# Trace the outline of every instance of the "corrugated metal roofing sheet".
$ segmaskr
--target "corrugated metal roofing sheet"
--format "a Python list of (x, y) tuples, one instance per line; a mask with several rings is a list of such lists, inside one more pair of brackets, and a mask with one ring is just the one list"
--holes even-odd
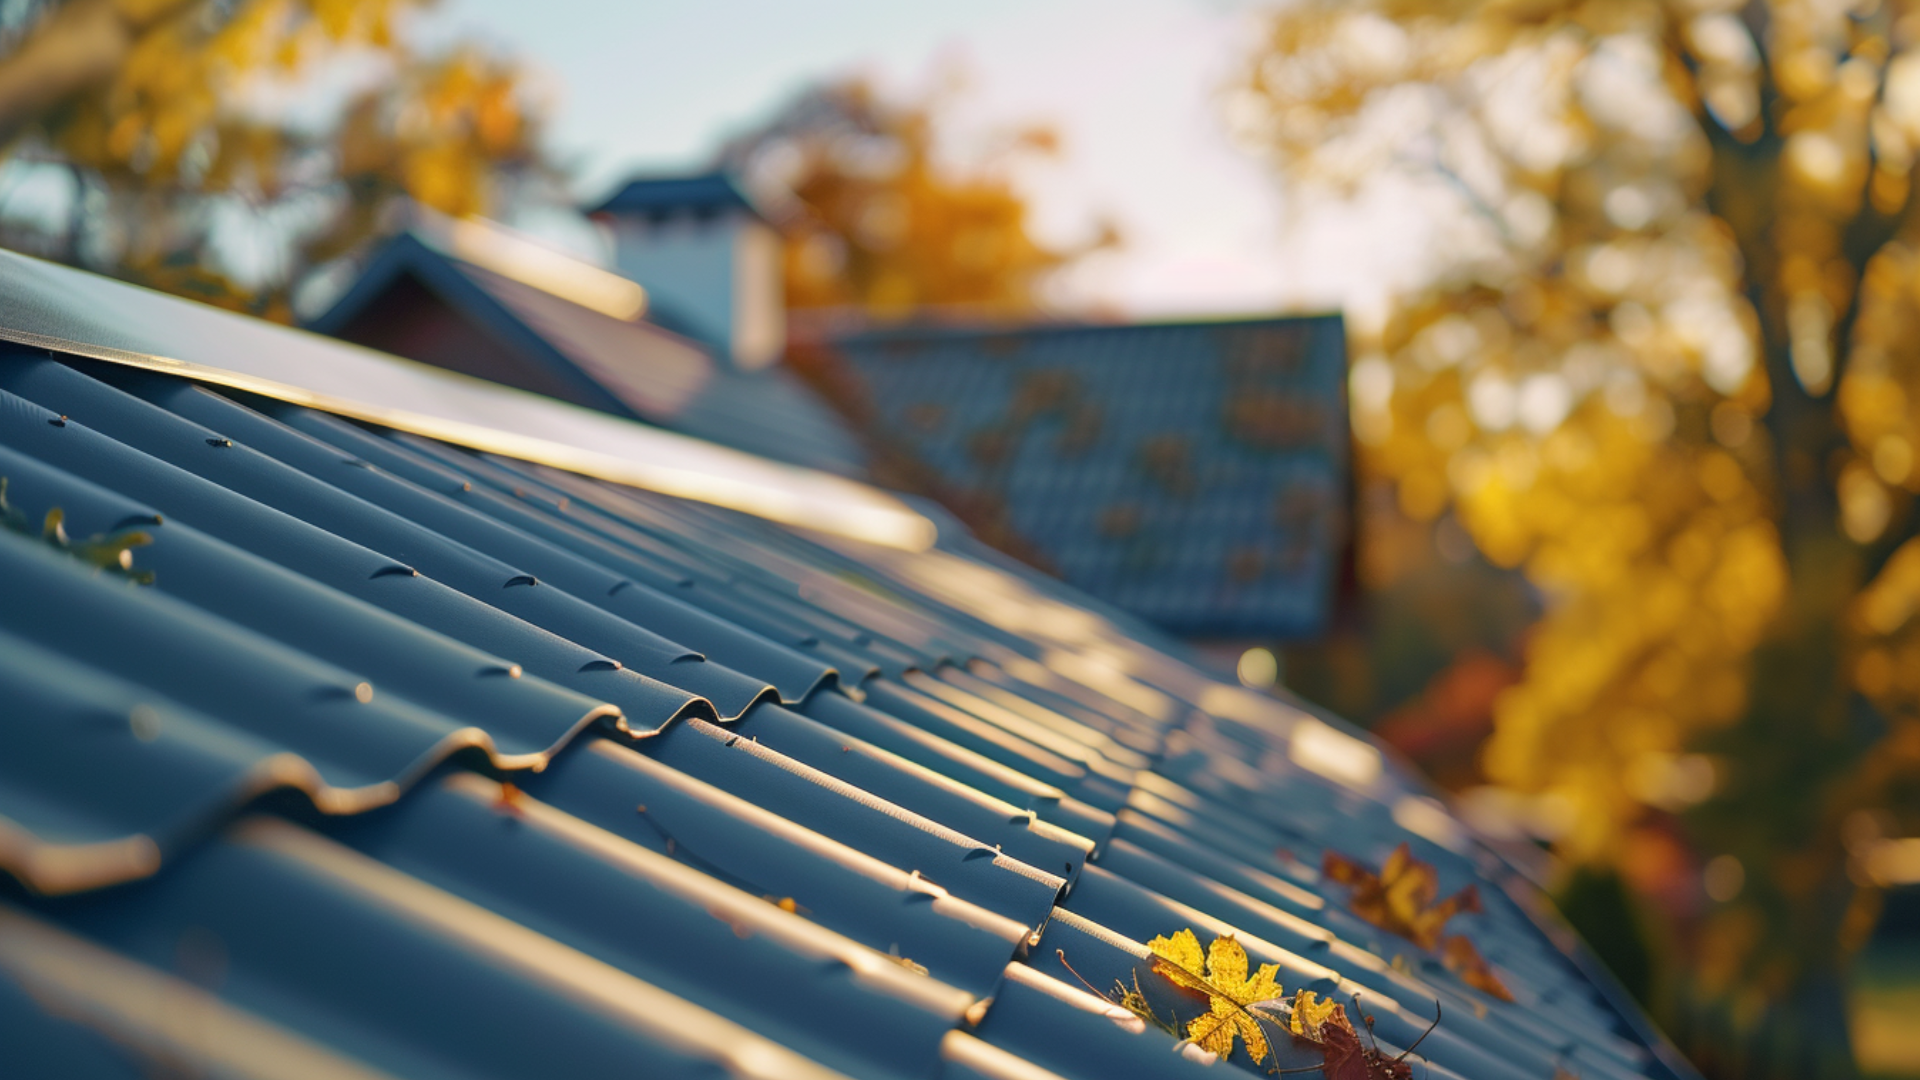
[(902, 460), (925, 494), (941, 499), (992, 531), (996, 540), (1094, 596), (1181, 635), (1206, 637), (1297, 636), (1315, 633), (1327, 617), (1344, 542), (1348, 435), (1344, 405), (1345, 341), (1338, 316), (1203, 323), (979, 329), (910, 328), (864, 332), (827, 341), (809, 353), (875, 443)]
[[(612, 1075), (1029, 1079), (1201, 1076), (1208, 1068), (1093, 988), (1138, 983), (1159, 1013), (1192, 1016), (1196, 1002), (1150, 969), (1146, 940), (1184, 928), (1237, 938), (1254, 962), (1278, 964), (1283, 985), (1364, 1001), (1383, 1047), (1410, 1046), (1442, 1002), (1446, 1018), (1420, 1048), (1434, 1077), (1690, 1076), (1641, 1019), (1528, 913), (1534, 894), (1379, 750), (1332, 720), (1216, 681), (1146, 630), (975, 551), (962, 535), (921, 553), (794, 531), (767, 521), (122, 366), (12, 347), (0, 360), (0, 467), (10, 528), (0, 529), (0, 862), (0, 1027), (7, 1065), (25, 1076), (526, 1077)], [(1400, 842), (1437, 867), (1442, 888), (1481, 884), (1486, 910), (1459, 917), (1513, 993), (1512, 1004), (1470, 987), (1433, 955), (1350, 914), (1345, 894), (1309, 866), (1328, 848), (1377, 861)], [(1279, 1040), (1281, 1065), (1317, 1065), (1314, 1051)], [(1254, 1068), (1240, 1051), (1211, 1069)]]

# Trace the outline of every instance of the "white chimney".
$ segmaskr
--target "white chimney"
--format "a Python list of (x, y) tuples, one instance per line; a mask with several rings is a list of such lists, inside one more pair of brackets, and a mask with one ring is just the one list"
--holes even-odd
[(743, 192), (723, 173), (702, 176), (635, 179), (590, 213), (610, 227), (614, 238), (618, 271), (646, 288), (650, 303), (649, 318), (714, 346), (718, 355), (744, 370), (775, 364), (785, 349), (785, 328), (781, 241), (778, 233)]

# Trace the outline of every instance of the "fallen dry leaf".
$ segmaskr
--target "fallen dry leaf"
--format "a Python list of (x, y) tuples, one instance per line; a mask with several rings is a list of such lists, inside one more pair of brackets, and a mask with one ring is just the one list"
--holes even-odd
[(1207, 995), (1210, 1012), (1190, 1022), (1187, 1029), (1187, 1040), (1225, 1059), (1231, 1052), (1237, 1035), (1244, 1044), (1249, 1058), (1256, 1064), (1265, 1060), (1269, 1049), (1265, 1033), (1248, 1006), (1281, 997), (1277, 964), (1264, 964), (1249, 978), (1249, 962), (1243, 947), (1229, 935), (1214, 939), (1203, 958), (1198, 939), (1191, 929), (1182, 929), (1171, 937), (1156, 937), (1148, 943), (1155, 956), (1153, 970), (1181, 987)]
[(1321, 1038), (1313, 1041), (1324, 1053), (1323, 1080), (1412, 1080), (1412, 1070), (1402, 1059), (1385, 1057), (1375, 1046), (1363, 1042), (1359, 1034), (1348, 1019), (1342, 1006), (1334, 1003), (1331, 1016), (1321, 1026)]
[(1319, 999), (1315, 992), (1303, 989), (1296, 992), (1289, 1018), (1290, 1031), (1294, 1034), (1315, 1042), (1322, 1041), (1322, 1027), (1338, 1013), (1343, 1017), (1344, 1012), (1339, 1004), (1329, 999)]
[(1433, 865), (1412, 857), (1409, 845), (1404, 842), (1395, 848), (1377, 875), (1370, 867), (1332, 850), (1324, 855), (1323, 872), (1328, 879), (1353, 889), (1350, 906), (1355, 914), (1378, 927), (1403, 936), (1429, 950), (1437, 948), (1445, 923), (1458, 912), (1481, 910), (1477, 889), (1470, 885), (1437, 904), (1438, 878)]
[(1511, 1002), (1516, 999), (1494, 972), (1490, 964), (1469, 939), (1461, 935), (1452, 935), (1445, 939), (1442, 950), (1443, 963), (1469, 985), (1501, 1000)]
[(1461, 935), (1444, 935), (1445, 925), (1455, 914), (1482, 910), (1477, 890), (1472, 884), (1438, 903), (1438, 878), (1434, 866), (1412, 856), (1409, 844), (1398, 844), (1377, 874), (1370, 867), (1332, 850), (1324, 855), (1323, 872), (1328, 879), (1351, 888), (1350, 907), (1354, 914), (1372, 924), (1439, 953), (1444, 964), (1469, 985), (1509, 1003), (1515, 999), (1471, 940)]

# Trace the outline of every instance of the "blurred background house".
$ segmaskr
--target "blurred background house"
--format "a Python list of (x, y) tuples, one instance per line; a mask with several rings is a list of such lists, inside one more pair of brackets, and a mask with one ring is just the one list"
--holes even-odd
[(624, 277), (481, 220), (451, 221), (425, 210), (414, 210), (412, 227), (382, 242), (338, 300), (307, 325), (313, 330), (456, 371), (650, 423), (780, 460), (850, 475), (865, 475), (864, 456), (852, 435), (778, 361), (785, 344), (776, 247), (769, 228), (724, 179), (710, 176), (711, 184), (733, 194), (724, 208), (713, 205), (699, 183), (662, 186), (693, 189), (685, 206), (656, 190), (644, 212), (655, 224), (615, 222), (623, 263), (636, 277)]

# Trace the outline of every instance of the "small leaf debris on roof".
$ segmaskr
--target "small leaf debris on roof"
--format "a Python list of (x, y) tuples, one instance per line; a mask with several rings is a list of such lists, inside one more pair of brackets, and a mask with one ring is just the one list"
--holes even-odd
[(0, 527), (30, 537), (36, 537), (51, 546), (98, 569), (115, 573), (141, 585), (151, 585), (155, 579), (152, 571), (134, 571), (131, 549), (153, 543), (153, 536), (144, 530), (124, 529), (108, 534), (97, 534), (77, 542), (70, 539), (65, 529), (65, 510), (59, 506), (48, 509), (38, 530), (32, 527), (26, 515), (6, 501), (8, 478), (0, 475)]
[(1354, 914), (1379, 928), (1401, 936), (1430, 951), (1438, 952), (1443, 963), (1466, 983), (1506, 1002), (1515, 999), (1468, 937), (1443, 934), (1446, 923), (1457, 913), (1482, 911), (1478, 890), (1470, 884), (1443, 900), (1438, 900), (1438, 875), (1433, 865), (1413, 857), (1409, 844), (1403, 842), (1394, 849), (1378, 873), (1361, 862), (1329, 849), (1324, 855), (1323, 872), (1328, 879), (1352, 889), (1349, 905)]
[[(1371, 1018), (1363, 1017), (1369, 1029), (1368, 1043), (1364, 1044), (1342, 1005), (1328, 1001), (1319, 1006), (1324, 1009), (1324, 1019), (1310, 1028), (1311, 1034), (1302, 1034), (1296, 1027), (1296, 1039), (1316, 1045), (1324, 1054), (1324, 1064), (1320, 1070), (1325, 1080), (1412, 1080), (1412, 1069), (1403, 1060), (1413, 1047), (1397, 1057), (1388, 1058), (1371, 1039)], [(1302, 991), (1296, 998), (1312, 998), (1311, 992)], [(1296, 1004), (1293, 1012), (1297, 1019), (1301, 1013), (1301, 1004)]]
[[(1180, 1048), (1206, 1065), (1229, 1055), (1237, 1037), (1254, 1064), (1266, 1062), (1270, 1049), (1265, 1024), (1291, 1036), (1294, 1043), (1320, 1050), (1324, 1064), (1303, 1068), (1282, 1068), (1277, 1052), (1267, 1070), (1274, 1076), (1320, 1071), (1326, 1080), (1412, 1080), (1412, 1070), (1404, 1061), (1441, 1021), (1437, 1003), (1433, 1025), (1395, 1058), (1386, 1056), (1372, 1038), (1372, 1016), (1361, 1015), (1368, 1031), (1365, 1045), (1340, 1004), (1303, 988), (1287, 999), (1277, 981), (1278, 965), (1264, 964), (1249, 978), (1246, 951), (1230, 934), (1216, 938), (1204, 954), (1192, 929), (1182, 929), (1170, 937), (1157, 936), (1147, 944), (1153, 955), (1153, 970), (1179, 987), (1206, 995), (1210, 1011), (1188, 1023)], [(1178, 1038), (1178, 1017), (1171, 1023), (1158, 1017), (1139, 988), (1137, 978), (1132, 988), (1117, 982), (1113, 993), (1100, 995)], [(1085, 983), (1061, 951), (1060, 961)]]

